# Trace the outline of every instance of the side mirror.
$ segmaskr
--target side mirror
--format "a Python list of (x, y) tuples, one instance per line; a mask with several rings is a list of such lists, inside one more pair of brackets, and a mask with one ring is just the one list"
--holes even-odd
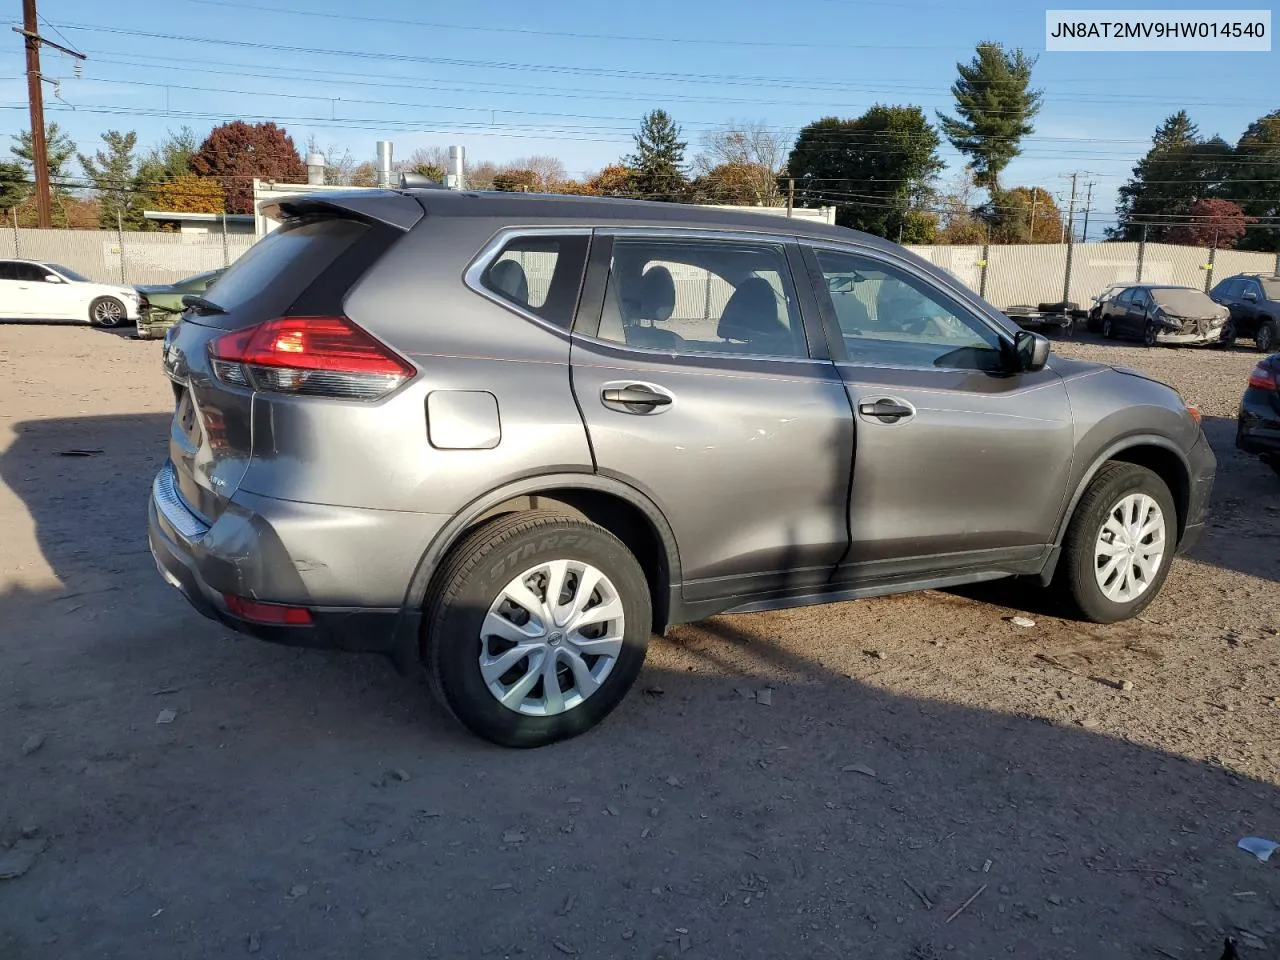
[(54, 283), (56, 284), (64, 282), (59, 276), (52, 274), (45, 274), (44, 280), (49, 283)]
[(1252, 290), (1246, 290), (1243, 294), (1243, 299), (1252, 302), (1256, 302), (1258, 298), (1256, 292)]
[(1047, 363), (1051, 350), (1051, 342), (1042, 334), (1021, 330), (1015, 335), (1014, 342), (1015, 353), (1018, 359), (1021, 370), (1025, 372), (1034, 372), (1043, 369)]

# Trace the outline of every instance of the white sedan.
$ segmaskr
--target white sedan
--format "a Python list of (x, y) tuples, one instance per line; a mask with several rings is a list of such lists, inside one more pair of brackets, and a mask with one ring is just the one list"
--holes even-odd
[(0, 260), (0, 320), (61, 321), (88, 322), (101, 327), (114, 327), (134, 323), (138, 317), (139, 295), (135, 290), (117, 285), (96, 283), (68, 268), (53, 263), (24, 260)]

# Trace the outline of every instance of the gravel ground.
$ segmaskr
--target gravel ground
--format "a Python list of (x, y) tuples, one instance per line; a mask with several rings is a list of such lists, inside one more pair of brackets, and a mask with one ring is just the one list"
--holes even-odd
[(1224, 935), (1239, 937), (1246, 956), (1273, 956), (1280, 941), (1280, 856), (1265, 865), (1234, 846), (1246, 834), (1280, 839), (1280, 617), (1280, 484), (1267, 468), (1231, 449), (1235, 405), (1256, 353), (1118, 347), (1085, 339), (1054, 344), (1061, 353), (1141, 368), (1171, 383), (1200, 408), (1221, 464), (1210, 529), (1142, 619), (1106, 628), (1059, 619), (1039, 595), (1017, 584), (710, 620), (656, 640), (638, 688), (602, 728), (571, 742), (532, 752), (501, 751), (462, 733), (433, 706), (420, 679), (399, 677), (382, 659), (286, 649), (235, 637), (195, 615), (157, 576), (145, 545), (144, 506), (150, 478), (163, 459), (172, 397), (158, 371), (159, 346), (89, 329), (0, 327), (0, 874), (29, 862), (23, 875), (0, 881), (0, 958), (99, 957), (617, 957), (1134, 958), (1217, 959)]

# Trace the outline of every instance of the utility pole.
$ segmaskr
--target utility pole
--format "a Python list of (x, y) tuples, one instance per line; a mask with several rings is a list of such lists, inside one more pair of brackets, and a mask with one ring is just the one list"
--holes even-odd
[(25, 42), (33, 168), (36, 190), (37, 227), (47, 229), (52, 226), (50, 185), (43, 105), (42, 86), (43, 79), (40, 66), (40, 45), (45, 44), (83, 61), (84, 55), (39, 36), (36, 0), (23, 0), (23, 28), (12, 28), (24, 37)]
[(1090, 181), (1087, 185), (1087, 190), (1085, 202), (1084, 219), (1081, 242), (1087, 242), (1088, 226), (1089, 216), (1091, 208), (1091, 202), (1092, 190), (1095, 185), (1095, 181)]
[(787, 217), (790, 218), (793, 216), (795, 187), (794, 178), (788, 178), (787, 205)]
[(1034, 243), (1034, 228), (1039, 188), (1032, 186), (1032, 200), (1031, 213), (1028, 230), (1027, 243)]
[(36, 188), (37, 226), (47, 230), (52, 226), (50, 189), (43, 107), (38, 26), (35, 0), (23, 0), (23, 30), (25, 42), (33, 168)]
[(1071, 174), (1071, 191), (1069, 203), (1068, 218), (1066, 226), (1066, 238), (1068, 242), (1074, 242), (1074, 234), (1073, 230), (1074, 222), (1074, 208), (1076, 201), (1078, 172)]

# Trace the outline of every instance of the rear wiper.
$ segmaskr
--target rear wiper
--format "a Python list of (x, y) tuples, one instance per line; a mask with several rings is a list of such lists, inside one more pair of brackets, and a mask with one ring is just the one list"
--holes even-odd
[(201, 296), (192, 294), (182, 295), (182, 301), (183, 306), (194, 310), (199, 314), (225, 314), (227, 311), (219, 305)]

